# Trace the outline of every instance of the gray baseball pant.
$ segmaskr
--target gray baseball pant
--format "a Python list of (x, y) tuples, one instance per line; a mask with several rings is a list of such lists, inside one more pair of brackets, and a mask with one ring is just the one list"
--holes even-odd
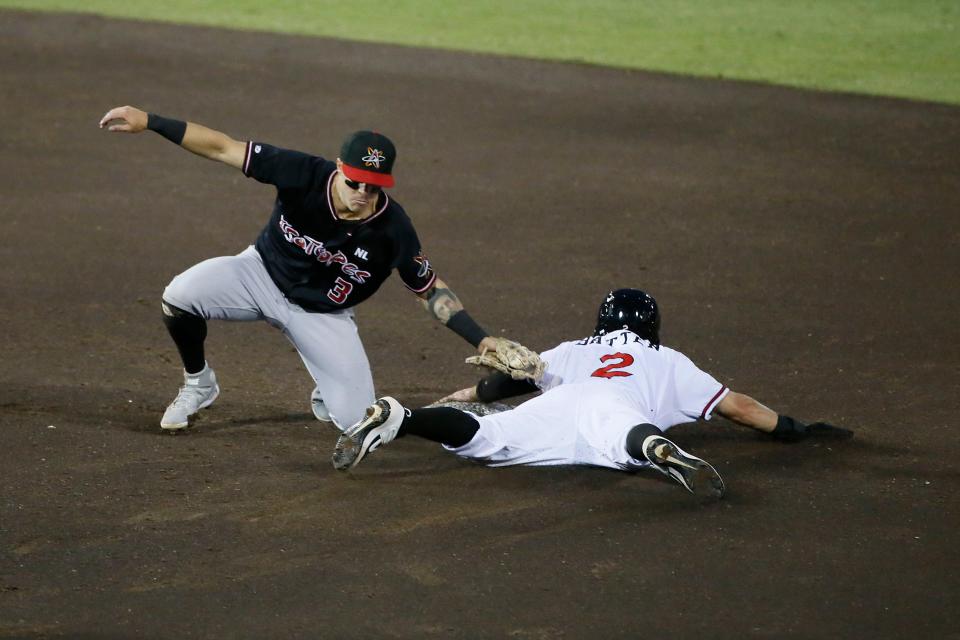
[(359, 336), (352, 309), (326, 313), (309, 312), (287, 299), (270, 278), (256, 249), (251, 245), (238, 255), (214, 258), (203, 261), (175, 277), (164, 291), (163, 298), (168, 303), (209, 320), (246, 321), (263, 320), (282, 331), (298, 352), (313, 379), (334, 422), (342, 430), (364, 418), (365, 409), (376, 400), (369, 362)]

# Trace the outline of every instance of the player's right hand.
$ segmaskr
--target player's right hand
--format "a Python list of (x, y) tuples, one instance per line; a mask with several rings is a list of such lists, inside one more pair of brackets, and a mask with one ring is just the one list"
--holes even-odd
[(137, 133), (147, 128), (148, 116), (146, 112), (131, 106), (114, 107), (102, 117), (99, 123), (99, 128), (105, 128), (109, 131), (114, 132), (118, 132)]

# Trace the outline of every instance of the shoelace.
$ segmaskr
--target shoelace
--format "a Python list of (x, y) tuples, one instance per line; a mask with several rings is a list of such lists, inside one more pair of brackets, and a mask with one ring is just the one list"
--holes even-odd
[(177, 396), (171, 405), (180, 407), (188, 403), (191, 395), (200, 396), (204, 395), (212, 387), (206, 386), (190, 387), (186, 386), (182, 386)]

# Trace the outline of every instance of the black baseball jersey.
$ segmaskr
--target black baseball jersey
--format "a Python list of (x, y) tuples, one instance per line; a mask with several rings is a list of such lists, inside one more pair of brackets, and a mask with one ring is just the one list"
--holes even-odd
[(380, 192), (373, 215), (362, 221), (342, 221), (336, 215), (332, 192), (336, 166), (333, 162), (301, 152), (283, 149), (259, 142), (248, 142), (242, 171), (249, 177), (277, 187), (277, 197), (271, 218), (260, 234), (255, 245), (272, 279), (288, 299), (310, 311), (327, 312), (351, 307), (370, 297), (390, 275), (393, 269), (397, 269), (405, 285), (414, 292), (424, 292), (432, 286), (436, 278), (428, 260), (423, 255), (415, 229), (401, 206), (384, 192)]

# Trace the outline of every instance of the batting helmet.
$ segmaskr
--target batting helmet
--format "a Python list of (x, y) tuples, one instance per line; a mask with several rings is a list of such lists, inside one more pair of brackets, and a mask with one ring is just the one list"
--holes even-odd
[(598, 317), (594, 335), (603, 335), (609, 332), (626, 329), (649, 341), (652, 346), (659, 347), (659, 339), (660, 317), (657, 304), (653, 297), (639, 289), (619, 289), (609, 292), (599, 307)]

